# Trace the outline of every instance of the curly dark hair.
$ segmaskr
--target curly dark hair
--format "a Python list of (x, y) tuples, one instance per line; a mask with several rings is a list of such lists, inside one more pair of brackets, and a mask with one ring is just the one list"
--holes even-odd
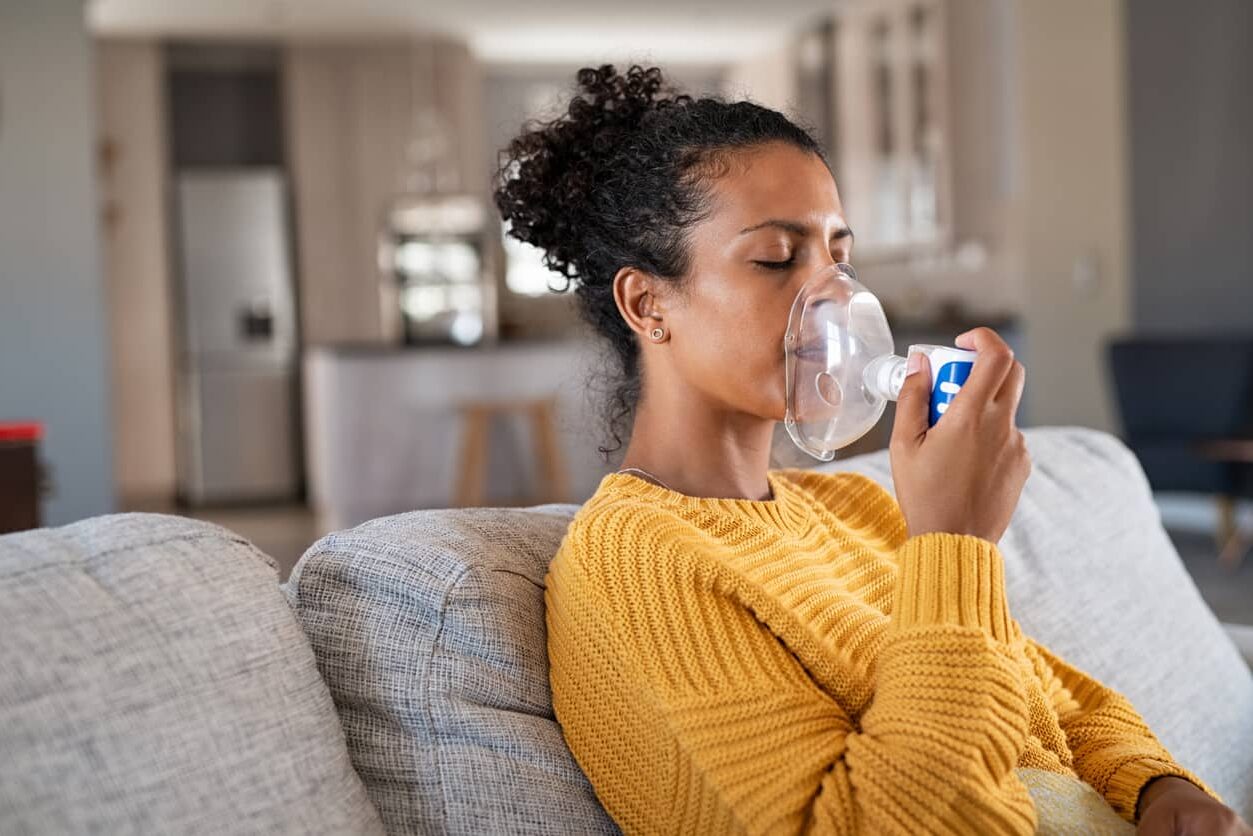
[(563, 293), (573, 284), (581, 317), (609, 342), (621, 379), (611, 388), (605, 410), (616, 447), (598, 447), (604, 458), (621, 447), (641, 392), (638, 341), (615, 305), (612, 283), (617, 271), (629, 265), (681, 286), (690, 266), (686, 229), (707, 216), (711, 208), (708, 180), (725, 173), (728, 153), (773, 141), (782, 141), (814, 154), (830, 167), (824, 151), (808, 131), (779, 112), (749, 101), (729, 102), (718, 96), (696, 98), (677, 92), (663, 80), (660, 68), (633, 65), (622, 75), (610, 63), (577, 70), (577, 90), (564, 114), (546, 123), (531, 119), (501, 153), (494, 183), (494, 201), (514, 238), (543, 249), (545, 266), (565, 277), (566, 287), (549, 288)]

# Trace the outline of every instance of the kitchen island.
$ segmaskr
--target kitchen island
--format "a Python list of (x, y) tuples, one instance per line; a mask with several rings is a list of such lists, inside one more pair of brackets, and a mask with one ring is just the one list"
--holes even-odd
[[(308, 349), (304, 359), (304, 442), (309, 499), (324, 530), (343, 528), (380, 515), (421, 508), (452, 507), (455, 503), (462, 447), (463, 405), (555, 398), (555, 428), (560, 458), (567, 475), (568, 501), (581, 502), (593, 493), (609, 466), (601, 461), (596, 446), (607, 443), (595, 399), (600, 345), (577, 339), (555, 341), (514, 342), (482, 347), (330, 346)], [(548, 493), (538, 481), (541, 470), (533, 455), (533, 427), (524, 415), (501, 415), (489, 428), (483, 503), (490, 505), (530, 504)]]

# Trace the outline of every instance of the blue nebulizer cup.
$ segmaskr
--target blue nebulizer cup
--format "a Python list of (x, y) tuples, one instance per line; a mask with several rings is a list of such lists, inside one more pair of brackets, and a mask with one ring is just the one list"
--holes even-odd
[[(792, 305), (784, 341), (786, 403), (785, 428), (795, 445), (819, 460), (830, 461), (836, 451), (864, 436), (879, 420), (889, 400), (897, 401), (905, 378), (907, 359), (894, 353), (894, 342), (882, 306), (876, 296), (858, 282), (852, 266), (841, 263), (823, 268), (801, 287)], [(927, 353), (931, 369), (930, 426), (938, 422), (968, 377), (976, 355), (973, 351), (938, 345), (910, 345), (909, 352)]]

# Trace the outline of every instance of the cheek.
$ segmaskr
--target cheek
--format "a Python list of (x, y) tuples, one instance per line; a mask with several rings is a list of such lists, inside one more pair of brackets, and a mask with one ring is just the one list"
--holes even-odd
[(783, 338), (790, 304), (780, 312), (774, 299), (721, 297), (702, 299), (699, 320), (685, 323), (689, 336), (684, 347), (684, 374), (690, 382), (721, 402), (750, 413), (780, 419), (785, 382), (784, 375)]
[(782, 341), (786, 326), (787, 311), (778, 314), (776, 301), (765, 294), (752, 294), (741, 292), (712, 294), (698, 301), (701, 322), (692, 330), (694, 338), (704, 344), (703, 354), (709, 364), (716, 364), (728, 378), (757, 377), (776, 368), (782, 372)]

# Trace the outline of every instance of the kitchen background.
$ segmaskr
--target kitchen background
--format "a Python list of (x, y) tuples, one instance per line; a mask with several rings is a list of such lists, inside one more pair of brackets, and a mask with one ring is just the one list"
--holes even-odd
[[(222, 0), (210, 5), (184, 0), (0, 0), (0, 422), (20, 420), (42, 464), (41, 521), (53, 525), (112, 510), (163, 510), (223, 521), (290, 565), (317, 535), (379, 515), (421, 507), (583, 501), (611, 468), (595, 451), (603, 440), (598, 352), (534, 250), (506, 239), (488, 194), (498, 152), (528, 119), (558, 114), (582, 65), (656, 63), (688, 92), (752, 98), (802, 120), (828, 148), (858, 240), (855, 267), (884, 303), (898, 343), (943, 342), (979, 323), (998, 328), (1030, 370), (1020, 425), (1078, 424), (1121, 434), (1142, 458), (1175, 539), (1223, 620), (1253, 623), (1253, 569), (1237, 560), (1253, 524), (1249, 447), (1198, 450), (1196, 439), (1244, 441), (1253, 435), (1253, 241), (1250, 6), (1240, 0), (1182, 4), (1153, 0), (812, 0), (771, 7), (745, 0), (621, 4), (468, 2)], [(845, 454), (885, 446), (891, 410), (877, 428)], [(782, 433), (776, 464), (804, 465)], [(1159, 361), (1187, 350), (1176, 374)]]

